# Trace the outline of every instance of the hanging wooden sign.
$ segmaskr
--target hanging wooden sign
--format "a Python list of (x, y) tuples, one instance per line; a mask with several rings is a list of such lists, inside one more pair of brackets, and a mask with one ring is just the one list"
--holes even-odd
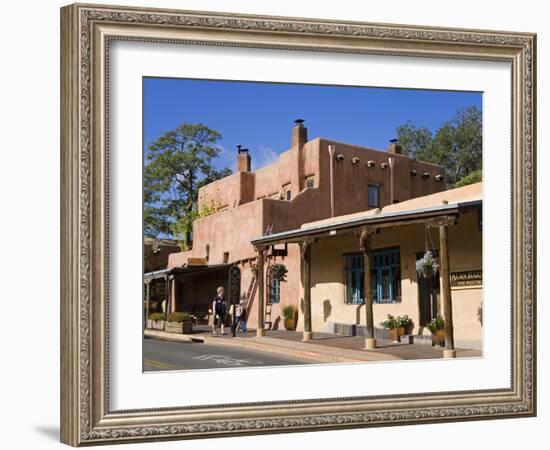
[(239, 304), (240, 300), (241, 282), (241, 272), (238, 266), (232, 266), (229, 270), (229, 280), (228, 284), (229, 288), (228, 298), (231, 305), (235, 305)]

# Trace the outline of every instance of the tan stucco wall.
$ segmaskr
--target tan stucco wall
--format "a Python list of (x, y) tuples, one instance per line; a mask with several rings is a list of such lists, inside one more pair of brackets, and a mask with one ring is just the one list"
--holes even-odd
[[(252, 172), (237, 172), (227, 177), (204, 186), (199, 191), (199, 210), (204, 204), (214, 201), (221, 209), (238, 207), (246, 203), (267, 197), (272, 198), (283, 193), (285, 186), (290, 185), (293, 199), (304, 190), (306, 177), (314, 177), (315, 187), (320, 189), (320, 195), (315, 200), (318, 213), (312, 220), (330, 216), (330, 159), (328, 148), (330, 144), (335, 145), (335, 155), (344, 155), (343, 161), (334, 160), (335, 216), (369, 209), (367, 192), (369, 184), (379, 184), (381, 206), (391, 204), (390, 187), (391, 171), (388, 165), (384, 170), (380, 165), (388, 162), (388, 158), (393, 157), (395, 161), (393, 183), (395, 200), (402, 201), (415, 197), (445, 190), (445, 181), (436, 181), (435, 176), (443, 173), (442, 168), (431, 164), (410, 160), (407, 156), (339, 142), (323, 138), (317, 138), (308, 142), (301, 148), (293, 147), (281, 153), (276, 162)], [(300, 224), (306, 221), (301, 215), (300, 206), (293, 211), (296, 216), (294, 223)], [(374, 167), (367, 167), (367, 161), (375, 161)], [(429, 171), (430, 178), (423, 178), (421, 174)], [(360, 161), (356, 164), (352, 164), (353, 157), (358, 157)], [(417, 170), (417, 176), (411, 176), (411, 169)], [(273, 216), (271, 222), (277, 222), (277, 216)]]
[[(359, 239), (349, 233), (341, 236), (321, 240), (313, 246), (312, 261), (312, 307), (313, 329), (320, 331), (328, 329), (329, 322), (366, 325), (366, 315), (364, 306), (346, 304), (344, 298), (345, 287), (344, 270), (346, 263), (346, 254), (359, 252)], [(419, 313), (415, 265), (415, 251), (423, 251), (424, 245), (423, 241), (424, 231), (422, 225), (383, 230), (371, 238), (372, 250), (399, 247), (401, 258), (401, 277), (402, 299), (400, 303), (374, 305), (374, 318), (375, 326), (389, 314), (396, 315), (408, 314), (418, 325)], [(331, 316), (325, 317), (325, 309), (323, 302), (330, 301), (331, 309)], [(330, 279), (330, 283), (326, 284), (325, 279)]]
[(250, 242), (253, 236), (259, 236), (263, 234), (262, 201), (248, 203), (238, 208), (234, 208), (202, 218), (194, 222), (193, 231), (194, 242), (192, 250), (186, 252), (174, 253), (169, 256), (168, 267), (181, 266), (186, 263), (188, 257), (196, 257), (203, 258), (207, 256), (207, 245), (209, 249), (209, 264), (219, 264), (224, 262), (224, 253), (229, 251), (229, 261), (232, 262), (255, 257), (255, 252)]
[[(450, 264), (451, 272), (482, 269), (482, 234), (478, 227), (478, 211), (473, 211), (460, 217), (458, 225), (449, 228), (449, 252), (451, 256)], [(483, 291), (481, 286), (464, 288), (452, 288), (453, 311), (455, 335), (456, 340), (473, 341), (481, 339), (482, 329), (479, 319), (478, 311), (482, 306)]]
[[(321, 139), (313, 142), (318, 142), (320, 159), (320, 185), (325, 201), (329, 201), (330, 196), (329, 169), (330, 162), (328, 148), (330, 144), (335, 145), (335, 154), (345, 156), (342, 161), (334, 160), (335, 196), (335, 216), (342, 215), (369, 209), (367, 192), (369, 184), (378, 184), (380, 188), (380, 201), (381, 207), (392, 203), (390, 198), (391, 172), (390, 167), (382, 168), (381, 163), (388, 163), (388, 158), (393, 157), (395, 161), (393, 181), (394, 185), (394, 199), (401, 202), (417, 196), (442, 191), (446, 186), (444, 182), (435, 180), (435, 175), (444, 173), (440, 167), (426, 163), (411, 160), (405, 156), (337, 142), (326, 139)], [(430, 178), (424, 178), (420, 175), (426, 171), (430, 172)], [(356, 164), (351, 163), (354, 157), (359, 157), (360, 161)], [(417, 176), (410, 175), (411, 169), (417, 169)], [(374, 161), (375, 165), (371, 167), (366, 166), (368, 161)]]
[[(223, 262), (223, 252), (229, 252), (229, 261), (233, 262), (255, 256), (249, 241), (264, 234), (268, 225), (273, 224), (273, 233), (299, 227), (304, 223), (330, 217), (330, 181), (328, 144), (336, 145), (336, 154), (344, 155), (344, 161), (334, 161), (335, 216), (369, 209), (368, 202), (368, 183), (380, 184), (380, 200), (382, 206), (390, 203), (390, 168), (382, 169), (380, 165), (392, 156), (396, 159), (394, 179), (394, 198), (403, 201), (415, 196), (444, 190), (446, 183), (435, 181), (435, 175), (444, 173), (438, 166), (412, 161), (407, 157), (367, 148), (336, 142), (321, 137), (308, 142), (301, 148), (294, 147), (280, 154), (278, 161), (255, 172), (239, 172), (203, 187), (199, 192), (199, 209), (207, 202), (214, 200), (223, 210), (196, 221), (194, 225), (193, 250), (177, 255), (171, 255), (169, 267), (185, 264), (187, 257), (206, 257), (206, 246), (210, 246), (210, 262)], [(281, 192), (287, 184), (291, 184), (292, 197), (290, 201), (267, 198)], [(315, 188), (305, 188), (305, 179), (313, 175), (315, 182)], [(420, 176), (425, 169), (432, 175), (427, 180)], [(351, 159), (357, 155), (360, 159), (359, 164), (352, 164)], [(410, 175), (411, 167), (419, 171), (415, 178)], [(369, 160), (375, 161), (375, 167), (366, 167)]]
[(222, 179), (213, 182), (199, 189), (198, 202), (199, 211), (206, 205), (214, 201), (216, 205), (220, 207), (234, 207), (239, 204), (242, 194), (243, 172), (236, 172), (231, 175)]

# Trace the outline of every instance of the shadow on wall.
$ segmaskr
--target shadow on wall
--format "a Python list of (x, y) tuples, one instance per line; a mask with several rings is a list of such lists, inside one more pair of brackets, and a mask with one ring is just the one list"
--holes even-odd
[(356, 324), (360, 324), (361, 322), (361, 320), (362, 308), (366, 305), (362, 304), (358, 304), (356, 308)]
[(329, 301), (328, 299), (323, 301), (323, 313), (324, 321), (325, 323), (330, 316), (332, 311), (332, 308), (330, 300)]
[(479, 306), (477, 309), (477, 318), (480, 323), (481, 326), (483, 326), (483, 310), (482, 306)]

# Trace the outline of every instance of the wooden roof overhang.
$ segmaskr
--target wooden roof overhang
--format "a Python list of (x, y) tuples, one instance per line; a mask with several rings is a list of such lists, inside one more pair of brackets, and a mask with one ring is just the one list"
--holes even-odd
[(225, 270), (232, 266), (232, 264), (211, 264), (213, 265), (197, 266), (187, 266), (177, 267), (150, 272), (144, 274), (144, 280), (147, 282), (156, 279), (163, 279), (168, 276), (177, 275), (189, 275), (199, 273), (210, 272), (214, 271)]
[(470, 201), (439, 205), (411, 210), (374, 213), (362, 216), (350, 218), (335, 219), (329, 222), (314, 224), (300, 228), (272, 234), (256, 238), (251, 241), (252, 245), (257, 248), (263, 248), (273, 245), (287, 243), (300, 243), (313, 238), (333, 236), (342, 232), (349, 232), (366, 228), (376, 229), (393, 227), (420, 223), (424, 223), (438, 219), (446, 221), (455, 221), (460, 214), (472, 209), (478, 209), (482, 207), (482, 199)]

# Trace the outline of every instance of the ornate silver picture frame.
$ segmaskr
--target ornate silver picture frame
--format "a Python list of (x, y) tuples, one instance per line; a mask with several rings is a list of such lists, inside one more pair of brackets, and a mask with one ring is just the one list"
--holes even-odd
[[(528, 33), (440, 28), (204, 12), (167, 10), (76, 4), (61, 9), (61, 415), (61, 441), (73, 446), (174, 439), (184, 439), (409, 424), (535, 416), (536, 412), (536, 210), (536, 121), (535, 100), (536, 78), (536, 35)], [(215, 405), (186, 405), (153, 409), (115, 410), (110, 406), (109, 361), (109, 225), (109, 71), (110, 46), (116, 41), (152, 42), (169, 45), (175, 44), (317, 52), (458, 60), (474, 64), (481, 61), (507, 62), (511, 68), (511, 185), (501, 187), (511, 191), (511, 346), (509, 387), (466, 391), (428, 392), (356, 397), (234, 403)]]

